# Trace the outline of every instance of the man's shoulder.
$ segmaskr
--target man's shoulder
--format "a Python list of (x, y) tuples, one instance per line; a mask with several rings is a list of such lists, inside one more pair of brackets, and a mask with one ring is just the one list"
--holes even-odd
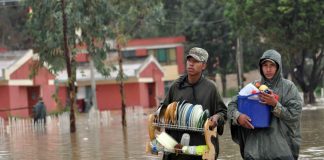
[(291, 80), (283, 78), (283, 80), (282, 80), (285, 85), (294, 86), (295, 86), (294, 82), (291, 81)]
[(183, 74), (181, 75), (171, 83), (171, 87), (174, 86), (179, 85), (179, 84), (184, 82), (187, 76), (186, 74)]
[(203, 79), (202, 83), (212, 86), (216, 86), (216, 85), (215, 81), (212, 80), (206, 77), (203, 77)]
[(200, 86), (203, 86), (204, 89), (213, 90), (217, 90), (217, 88), (216, 83), (212, 80), (208, 78), (204, 77), (201, 82), (202, 85)]

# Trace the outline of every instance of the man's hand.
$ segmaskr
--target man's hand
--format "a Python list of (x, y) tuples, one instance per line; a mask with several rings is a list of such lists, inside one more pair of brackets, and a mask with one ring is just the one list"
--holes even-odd
[(216, 127), (217, 127), (217, 131), (219, 135), (222, 135), (223, 133), (225, 120), (224, 120), (223, 116), (221, 116), (217, 114), (216, 114), (211, 117), (210, 118), (210, 119), (213, 123), (211, 127), (212, 129)]
[(262, 103), (269, 105), (273, 107), (275, 107), (277, 104), (278, 100), (276, 99), (274, 94), (273, 91), (269, 90), (269, 93), (265, 93), (264, 91), (261, 91), (260, 95), (259, 93), (259, 98)]
[(244, 114), (240, 114), (240, 115), (237, 120), (238, 124), (246, 128), (250, 129), (254, 129), (254, 127), (251, 123), (251, 118)]

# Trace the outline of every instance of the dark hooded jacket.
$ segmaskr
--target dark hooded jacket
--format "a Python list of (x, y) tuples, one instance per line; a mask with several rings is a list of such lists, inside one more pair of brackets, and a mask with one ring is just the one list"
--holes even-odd
[(45, 105), (43, 101), (40, 101), (34, 106), (33, 111), (34, 117), (34, 121), (36, 122), (40, 120), (43, 120), (46, 124), (46, 109)]
[[(227, 108), (222, 99), (216, 87), (216, 84), (202, 75), (199, 81), (193, 85), (188, 83), (187, 74), (180, 76), (177, 80), (173, 82), (163, 103), (165, 107), (166, 106), (171, 103), (175, 101), (179, 102), (185, 100), (190, 103), (195, 104), (199, 104), (203, 106), (203, 110), (208, 109), (211, 116), (215, 114), (220, 115), (221, 119), (226, 120), (227, 118)], [(166, 132), (172, 136), (177, 142), (180, 142), (183, 133), (190, 133), (190, 146), (201, 145), (205, 145), (205, 139), (203, 134), (199, 132), (195, 132), (175, 130), (170, 130), (166, 129)], [(201, 159), (201, 157), (196, 157), (192, 156), (169, 154), (171, 155), (164, 155), (164, 159), (175, 159), (179, 160), (184, 159), (188, 160), (193, 159)], [(212, 141), (215, 146), (216, 152), (218, 156), (219, 149), (218, 138), (215, 139), (212, 139)], [(218, 131), (223, 130), (218, 128)]]
[[(294, 83), (282, 77), (282, 63), (280, 54), (274, 50), (267, 50), (260, 59), (259, 63), (261, 78), (261, 83), (267, 85), (275, 94), (279, 95), (279, 100), (276, 106), (272, 108), (271, 125), (267, 128), (263, 128), (247, 129), (242, 127), (237, 124), (237, 119), (240, 114), (237, 108), (237, 96), (233, 97), (232, 101), (228, 104), (228, 118), (230, 119), (231, 127), (231, 133), (233, 141), (239, 144), (242, 158), (247, 159), (263, 160), (278, 159), (288, 160), (291, 159), (298, 159), (300, 144), (301, 144), (300, 123), (302, 107), (303, 102)], [(277, 72), (272, 80), (267, 80), (262, 72), (261, 63), (265, 59), (272, 59), (277, 65)]]

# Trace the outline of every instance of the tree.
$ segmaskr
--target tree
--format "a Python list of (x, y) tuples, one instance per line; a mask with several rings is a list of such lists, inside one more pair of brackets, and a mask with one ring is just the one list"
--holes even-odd
[(255, 0), (243, 1), (231, 0), (226, 2), (226, 14), (233, 26), (240, 26), (239, 30), (242, 35), (246, 35), (254, 38), (256, 43), (262, 43), (268, 47), (277, 49), (282, 54), (284, 63), (283, 65), (287, 67), (292, 76), (304, 93), (304, 101), (306, 104), (311, 103), (315, 103), (314, 90), (323, 80), (324, 72), (324, 60), (323, 45), (324, 29), (323, 8), (324, 2), (319, 0), (290, 0), (260, 1)]
[[(105, 19), (110, 16), (109, 11), (110, 4), (105, 0), (87, 1), (69, 1), (65, 2), (65, 0), (57, 1), (39, 1), (27, 0), (25, 3), (26, 7), (30, 7), (29, 17), (26, 25), (32, 40), (33, 48), (39, 55), (39, 66), (47, 65), (54, 74), (66, 68), (68, 75), (68, 85), (70, 108), (70, 126), (71, 132), (76, 132), (75, 123), (74, 110), (75, 94), (76, 70), (77, 64), (75, 60), (75, 56), (78, 52), (78, 46), (86, 45), (88, 51), (95, 63), (97, 70), (104, 75), (108, 76), (111, 68), (107, 67), (103, 64), (103, 60), (106, 59), (106, 53), (110, 47), (105, 42), (109, 34), (109, 30), (107, 26), (108, 22), (110, 22)], [(82, 34), (77, 34), (75, 33), (81, 30)]]
[[(55, 73), (66, 67), (68, 74), (69, 95), (71, 110), (71, 132), (75, 132), (75, 124), (73, 106), (75, 99), (75, 83), (76, 79), (75, 74), (77, 65), (75, 61), (75, 56), (78, 52), (78, 46), (86, 46), (88, 52), (91, 56), (91, 60), (93, 60), (96, 68), (102, 75), (109, 76), (112, 66), (106, 66), (102, 61), (106, 59), (107, 53), (111, 48), (105, 41), (116, 38), (119, 46), (123, 44), (119, 39), (125, 39), (140, 34), (143, 26), (147, 26), (151, 20), (155, 20), (156, 16), (159, 16), (161, 5), (158, 0), (148, 2), (143, 0), (139, 0), (135, 2), (130, 0), (126, 1), (111, 0), (109, 1), (103, 0), (81, 1), (39, 1), (27, 0), (25, 5), (31, 7), (33, 11), (29, 16), (27, 23), (30, 33), (33, 38), (33, 47), (40, 56), (40, 65), (49, 64), (49, 69)], [(122, 124), (126, 126), (124, 95), (121, 91), (123, 118)], [(123, 74), (121, 67), (119, 76)], [(120, 89), (123, 90), (123, 84)]]
[(25, 23), (26, 19), (26, 10), (17, 3), (17, 4), (13, 2), (12, 3), (5, 5), (5, 4), (0, 6), (0, 20), (1, 18), (0, 25), (0, 47), (4, 47), (10, 50), (25, 49), (31, 44), (28, 41), (26, 34), (24, 34), (23, 29), (23, 24)]
[(117, 80), (119, 80), (120, 84), (120, 89), (122, 109), (122, 123), (123, 127), (127, 126), (125, 112), (126, 112), (125, 108), (126, 108), (124, 92), (124, 79), (126, 78), (123, 72), (122, 63), (123, 65), (123, 58), (121, 53), (121, 49), (125, 46), (129, 38), (138, 37), (143, 37), (144, 33), (146, 33), (146, 35), (154, 33), (154, 25), (150, 25), (155, 23), (161, 17), (162, 9), (162, 3), (158, 0), (151, 1), (141, 0), (137, 0), (135, 4), (133, 1), (126, 1), (112, 0), (111, 3), (113, 6), (112, 12), (115, 18), (109, 22), (109, 27), (113, 30), (113, 35), (118, 46), (116, 47), (118, 55), (119, 72)]
[(181, 0), (181, 1), (176, 0), (176, 1), (164, 1), (165, 18), (164, 21), (161, 25), (160, 33), (170, 35), (185, 35), (187, 40), (186, 49), (197, 46), (206, 49), (210, 55), (208, 62), (206, 71), (209, 78), (215, 80), (216, 73), (220, 73), (222, 78), (223, 95), (226, 96), (226, 74), (230, 73), (235, 71), (233, 64), (235, 60), (234, 56), (236, 52), (232, 49), (235, 44), (234, 39), (230, 36), (231, 30), (223, 14), (224, 10), (224, 4), (219, 1), (210, 0), (204, 1)]

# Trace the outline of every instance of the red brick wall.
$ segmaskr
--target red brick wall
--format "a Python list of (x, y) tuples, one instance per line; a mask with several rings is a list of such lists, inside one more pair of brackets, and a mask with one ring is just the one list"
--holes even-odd
[[(121, 98), (119, 90), (119, 85), (117, 84), (108, 84), (106, 85), (98, 85), (97, 88), (97, 95), (98, 109), (102, 110), (113, 109), (120, 109), (121, 107)], [(129, 84), (125, 84), (124, 86), (125, 100), (126, 106), (139, 106), (148, 107), (149, 103), (148, 98), (148, 93), (147, 88), (145, 84), (139, 83), (131, 83)]]
[[(164, 84), (162, 80), (163, 74), (163, 72), (157, 67), (155, 63), (151, 63), (140, 73), (140, 77), (152, 77), (155, 84), (156, 89), (155, 94), (156, 92), (156, 98), (163, 98), (164, 96)], [(157, 103), (156, 105), (158, 105)]]
[(9, 86), (9, 96), (10, 106), (11, 112), (10, 110), (10, 115), (14, 116), (23, 117), (27, 117), (29, 116), (28, 103), (27, 89), (26, 87), (14, 86)]
[(7, 113), (9, 112), (4, 110), (8, 110), (10, 105), (10, 101), (9, 88), (8, 86), (0, 86), (0, 96), (1, 94), (0, 99), (0, 117), (5, 118), (7, 117), (9, 113)]

